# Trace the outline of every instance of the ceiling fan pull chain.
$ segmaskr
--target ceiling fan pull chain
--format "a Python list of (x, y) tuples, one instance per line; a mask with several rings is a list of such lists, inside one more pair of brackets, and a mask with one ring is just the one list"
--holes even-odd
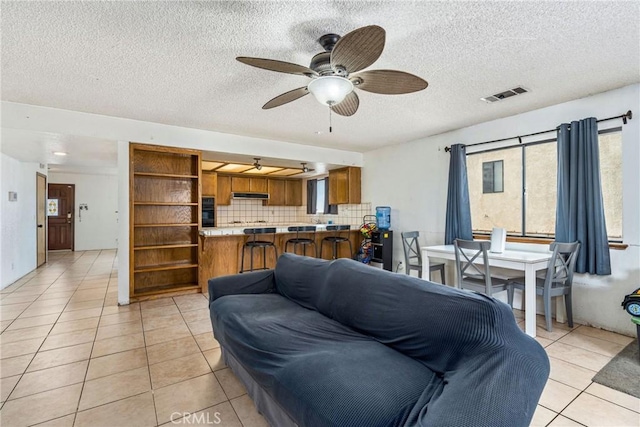
[(329, 132), (332, 133), (332, 108), (333, 107), (329, 106)]

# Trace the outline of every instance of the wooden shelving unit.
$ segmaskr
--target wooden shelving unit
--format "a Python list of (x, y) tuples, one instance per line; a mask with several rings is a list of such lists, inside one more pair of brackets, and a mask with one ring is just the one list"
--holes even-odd
[(132, 299), (147, 299), (159, 294), (199, 292), (198, 279), (199, 262), (198, 233), (201, 226), (201, 173), (200, 169), (201, 157), (200, 151), (131, 143), (130, 148), (130, 295)]

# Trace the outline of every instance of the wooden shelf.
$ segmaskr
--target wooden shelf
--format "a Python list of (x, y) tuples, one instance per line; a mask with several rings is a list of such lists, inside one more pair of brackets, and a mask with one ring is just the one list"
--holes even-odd
[(192, 247), (196, 247), (199, 245), (197, 244), (172, 244), (170, 245), (157, 245), (141, 246), (135, 247), (134, 245), (134, 250), (145, 250), (166, 249), (183, 248)]
[(134, 172), (134, 176), (146, 176), (160, 178), (177, 178), (194, 179), (198, 179), (198, 175), (191, 175), (173, 174), (161, 173), (139, 172)]
[(134, 205), (139, 206), (198, 206), (199, 204), (200, 203), (194, 202), (184, 202), (186, 203), (178, 202), (150, 202), (144, 201), (146, 202), (134, 202)]
[(199, 285), (196, 283), (189, 283), (191, 284), (173, 285), (161, 286), (149, 288), (146, 288), (145, 291), (137, 292), (134, 293), (133, 297), (142, 297), (149, 296), (166, 293), (174, 293), (192, 290), (197, 292), (199, 289)]
[(197, 268), (199, 264), (188, 264), (175, 264), (157, 265), (153, 266), (139, 267), (134, 270), (134, 273), (140, 273), (160, 271), (176, 270), (180, 269)]
[(134, 227), (144, 228), (157, 227), (169, 227), (186, 226), (195, 227), (193, 226), (198, 226), (198, 223), (172, 223), (170, 224), (134, 224)]

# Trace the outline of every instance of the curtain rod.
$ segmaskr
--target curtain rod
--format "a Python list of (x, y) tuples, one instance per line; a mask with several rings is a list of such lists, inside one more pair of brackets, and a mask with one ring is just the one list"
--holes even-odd
[[(554, 128), (556, 129), (552, 129), (533, 133), (506, 138), (482, 142), (471, 144), (465, 144), (465, 147), (469, 147), (486, 144), (493, 143), (501, 142), (514, 139), (518, 139), (522, 144), (522, 138), (532, 136), (543, 134), (555, 131), (559, 128)], [(628, 110), (625, 114), (620, 115), (599, 120), (597, 120), (597, 123), (618, 119), (623, 119), (623, 124), (627, 124), (627, 120), (632, 120), (632, 111)], [(447, 146), (445, 148), (445, 152), (449, 152), (451, 147)]]

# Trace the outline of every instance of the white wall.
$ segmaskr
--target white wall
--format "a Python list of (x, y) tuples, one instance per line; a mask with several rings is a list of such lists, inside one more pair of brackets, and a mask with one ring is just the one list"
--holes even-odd
[[(449, 154), (444, 151), (444, 147), (456, 143), (471, 144), (484, 141), (516, 136), (554, 128), (561, 123), (592, 116), (603, 118), (619, 115), (631, 109), (635, 117), (623, 127), (623, 240), (629, 247), (625, 250), (611, 250), (613, 275), (606, 276), (577, 275), (574, 279), (574, 320), (606, 329), (631, 335), (636, 334), (628, 316), (619, 305), (625, 295), (640, 286), (640, 191), (640, 105), (640, 85), (637, 84), (561, 104), (452, 131), (447, 133), (365, 153), (362, 179), (364, 200), (371, 200), (372, 206), (387, 205), (392, 207), (392, 229), (397, 231), (394, 243), (394, 258), (396, 262), (403, 259), (400, 231), (421, 230), (422, 244), (443, 244), (444, 236)], [(621, 126), (621, 120), (601, 124), (607, 127)], [(488, 108), (500, 108), (500, 103), (488, 105)]]
[[(1, 219), (0, 228), (1, 255), (0, 260), (0, 288), (4, 288), (31, 271), (36, 268), (37, 260), (36, 219), (36, 172), (47, 175), (46, 167), (41, 169), (38, 163), (25, 163), (1, 153), (0, 180)], [(8, 201), (8, 191), (17, 192), (17, 201), (12, 202)]]
[[(106, 175), (84, 174), (50, 172), (48, 184), (75, 184), (75, 211), (74, 215), (75, 237), (75, 251), (106, 249), (112, 249), (117, 247), (118, 219), (117, 215), (118, 207), (118, 175)], [(80, 204), (87, 204), (88, 210), (79, 211)]]

